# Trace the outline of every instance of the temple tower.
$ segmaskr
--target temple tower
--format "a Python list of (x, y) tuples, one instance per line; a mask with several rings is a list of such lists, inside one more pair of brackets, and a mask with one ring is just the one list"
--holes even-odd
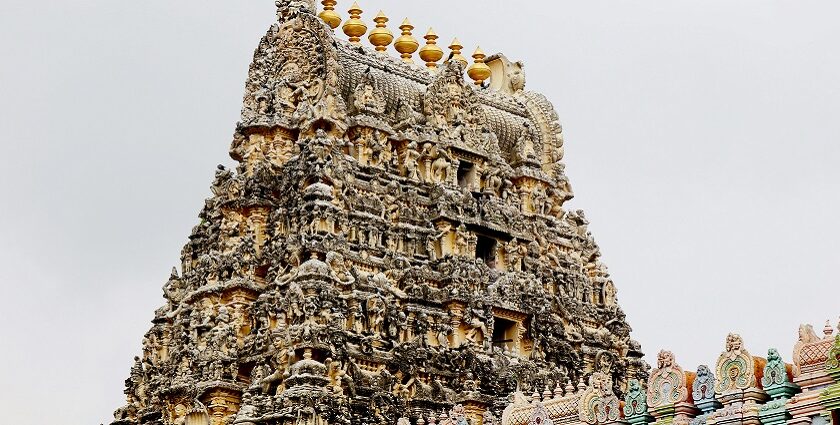
[[(567, 211), (563, 205), (574, 195), (564, 172), (562, 130), (553, 108), (544, 96), (526, 90), (522, 63), (476, 49), (470, 66), (457, 39), (447, 62), (430, 29), (416, 63), (413, 57), (419, 46), (408, 20), (402, 22), (396, 39), (383, 12), (371, 24), (360, 6), (325, 0), (319, 17), (314, 1), (278, 1), (278, 20), (260, 42), (249, 70), (241, 118), (229, 153), (239, 164), (234, 171), (219, 167), (208, 199), (182, 253), (181, 263), (164, 286), (166, 304), (159, 309), (126, 384), (127, 404), (116, 412), (114, 424), (359, 424), (430, 423), (457, 404), (456, 415), (479, 423), (500, 413), (516, 390), (569, 387), (569, 381), (595, 380), (622, 395), (628, 378), (646, 379), (645, 367), (616, 298), (616, 291), (581, 211)], [(340, 10), (350, 8), (342, 26)]]

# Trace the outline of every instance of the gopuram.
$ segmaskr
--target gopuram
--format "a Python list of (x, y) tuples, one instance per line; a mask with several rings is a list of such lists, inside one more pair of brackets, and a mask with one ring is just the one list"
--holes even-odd
[(649, 374), (617, 299), (615, 289), (582, 212), (563, 209), (573, 193), (564, 171), (562, 130), (551, 104), (540, 94), (526, 90), (522, 63), (476, 49), (469, 62), (456, 38), (446, 54), (430, 29), (421, 48), (409, 20), (403, 21), (396, 36), (388, 27), (388, 18), (380, 12), (369, 29), (357, 4), (350, 5), (346, 21), (336, 13), (336, 1), (324, 0), (319, 11), (312, 0), (278, 1), (278, 20), (260, 41), (249, 71), (241, 116), (229, 154), (239, 163), (233, 171), (220, 166), (180, 261), (163, 288), (166, 304), (158, 310), (126, 383), (127, 404), (116, 411), (114, 425), (165, 425), (498, 424), (512, 397), (522, 403), (521, 391), (540, 389), (537, 399), (582, 395), (582, 400), (607, 406), (609, 420), (617, 414), (617, 399)]

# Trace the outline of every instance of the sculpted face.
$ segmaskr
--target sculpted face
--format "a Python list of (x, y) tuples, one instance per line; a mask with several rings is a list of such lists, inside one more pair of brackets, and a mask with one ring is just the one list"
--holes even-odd
[(802, 324), (799, 328), (799, 342), (814, 342), (819, 339), (816, 334), (814, 330), (812, 325), (808, 324)]
[(707, 365), (700, 365), (697, 370), (697, 376), (700, 377), (706, 377), (710, 376), (711, 372)]
[(292, 83), (296, 83), (302, 81), (302, 74), (299, 66), (294, 62), (287, 62), (282, 69), (282, 74), (288, 82)]
[(674, 361), (674, 357), (672, 352), (663, 350), (658, 354), (658, 369), (662, 369), (673, 366)]
[(175, 406), (174, 410), (176, 417), (180, 417), (185, 415), (186, 413), (186, 408), (183, 404), (179, 404)]
[(511, 65), (510, 74), (510, 82), (512, 90), (515, 92), (523, 90), (525, 86), (525, 77), (522, 62), (517, 62)]
[(742, 347), (743, 342), (741, 337), (738, 334), (730, 333), (727, 337), (726, 351), (730, 352), (740, 350)]

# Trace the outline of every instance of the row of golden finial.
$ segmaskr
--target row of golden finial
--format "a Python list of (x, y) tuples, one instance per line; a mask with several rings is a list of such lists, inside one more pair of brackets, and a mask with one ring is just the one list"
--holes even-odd
[[(426, 44), (421, 48), (419, 42), (412, 34), (414, 27), (407, 18), (398, 26), (402, 34), (395, 39), (394, 35), (386, 25), (389, 19), (381, 10), (374, 19), (375, 26), (368, 34), (368, 26), (361, 18), (363, 11), (355, 0), (348, 11), (349, 19), (342, 24), (342, 29), (352, 44), (361, 44), (361, 39), (367, 32), (369, 41), (376, 51), (385, 53), (389, 45), (393, 44), (403, 61), (413, 63), (412, 55), (419, 50), (418, 56), (424, 62), (426, 67), (433, 71), (437, 69), (437, 62), (443, 58), (444, 52), (442, 48), (437, 45), (438, 35), (430, 28), (424, 37)], [(491, 70), (485, 62), (486, 56), (478, 46), (473, 54), (473, 64), (469, 64), (467, 60), (462, 54), (463, 46), (456, 37), (448, 47), (451, 52), (452, 58), (462, 63), (467, 69), (467, 74), (474, 80), (476, 85), (481, 86), (491, 75)], [(322, 0), (323, 9), (318, 16), (334, 30), (341, 25), (342, 19), (335, 10), (338, 0)]]

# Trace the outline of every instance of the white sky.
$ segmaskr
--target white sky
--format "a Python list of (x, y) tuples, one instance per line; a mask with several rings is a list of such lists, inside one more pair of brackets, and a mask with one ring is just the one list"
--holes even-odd
[[(799, 323), (812, 322), (819, 332), (826, 318), (836, 324), (840, 308), (836, 271), (840, 260), (838, 213), (840, 181), (840, 47), (839, 2), (752, 0), (405, 1), (361, 0), (367, 22), (381, 8), (392, 18), (392, 30), (407, 15), (422, 34), (432, 24), (445, 45), (457, 35), (470, 53), (478, 43), (487, 54), (499, 51), (525, 61), (529, 89), (545, 93), (554, 103), (565, 127), (567, 171), (578, 196), (569, 207), (584, 208), (619, 290), (619, 299), (650, 361), (660, 348), (671, 348), (686, 369), (714, 362), (730, 329), (741, 333), (755, 355), (777, 346), (788, 361)], [(216, 163), (232, 163), (227, 155), (253, 50), (274, 18), (273, 1), (167, 0), (2, 0), (0, 19), (0, 282), (4, 307), (0, 309), (0, 401), (4, 423), (106, 424), (123, 399), (122, 386), (155, 309), (162, 304), (161, 289), (208, 193)], [(351, 1), (339, 0), (342, 17)]]

